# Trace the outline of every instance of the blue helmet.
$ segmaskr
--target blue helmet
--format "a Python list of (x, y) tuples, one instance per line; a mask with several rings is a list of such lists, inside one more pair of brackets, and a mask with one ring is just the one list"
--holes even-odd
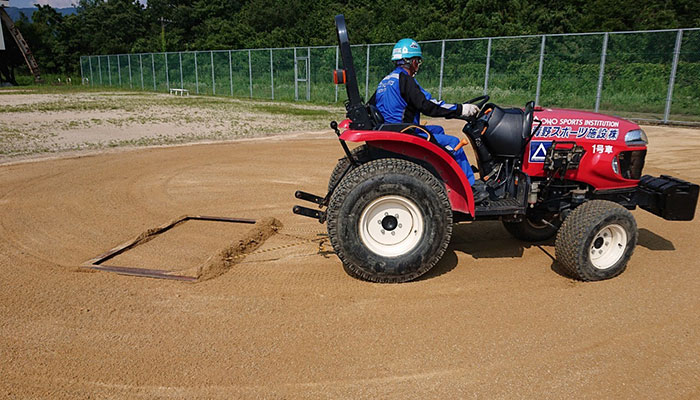
[(392, 55), (391, 60), (394, 61), (416, 57), (422, 57), (422, 53), (421, 49), (419, 45), (415, 40), (409, 38), (405, 38), (398, 41), (395, 45), (392, 51)]

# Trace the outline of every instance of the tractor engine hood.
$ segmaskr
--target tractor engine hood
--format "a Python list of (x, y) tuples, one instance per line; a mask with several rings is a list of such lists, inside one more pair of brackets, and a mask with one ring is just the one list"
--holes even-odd
[[(535, 110), (535, 118), (543, 123), (533, 139), (550, 139), (550, 140), (616, 144), (637, 147), (646, 147), (646, 136), (637, 124), (621, 118), (592, 112), (568, 109), (543, 108)], [(538, 126), (535, 122), (533, 129)]]

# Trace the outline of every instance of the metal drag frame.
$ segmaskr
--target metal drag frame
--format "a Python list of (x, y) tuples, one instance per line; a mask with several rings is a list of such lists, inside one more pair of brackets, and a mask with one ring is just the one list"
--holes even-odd
[(193, 282), (197, 281), (197, 277), (179, 275), (171, 274), (172, 271), (119, 266), (103, 265), (103, 263), (123, 253), (149, 241), (156, 236), (165, 232), (187, 221), (192, 220), (254, 224), (257, 220), (238, 218), (192, 215), (184, 215), (168, 223), (147, 231), (133, 239), (119, 245), (113, 248), (107, 252), (87, 261), (81, 265), (81, 268), (87, 268), (101, 271), (114, 272), (118, 274), (124, 275)]

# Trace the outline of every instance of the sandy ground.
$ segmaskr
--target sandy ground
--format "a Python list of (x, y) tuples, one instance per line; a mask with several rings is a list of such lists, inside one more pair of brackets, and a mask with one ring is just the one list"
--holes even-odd
[[(498, 222), (458, 225), (442, 262), (422, 280), (408, 284), (384, 285), (361, 282), (348, 277), (324, 237), (324, 227), (313, 220), (291, 214), (296, 188), (321, 194), (341, 149), (330, 132), (292, 138), (137, 150), (0, 166), (0, 398), (463, 398), (594, 398), (694, 399), (700, 397), (700, 325), (699, 222), (668, 222), (638, 209), (634, 213), (640, 229), (639, 244), (626, 272), (613, 280), (594, 283), (573, 282), (553, 271), (553, 244), (530, 245), (511, 238)], [(134, 236), (183, 214), (279, 219), (285, 226), (257, 250), (220, 277), (197, 284), (122, 276), (105, 272), (86, 273), (78, 265)], [(197, 223), (122, 259), (133, 266), (166, 268), (175, 259), (182, 269), (202, 261), (219, 244), (236, 240), (239, 230), (217, 224)], [(700, 130), (647, 127), (651, 142), (646, 173), (665, 173), (700, 182)]]

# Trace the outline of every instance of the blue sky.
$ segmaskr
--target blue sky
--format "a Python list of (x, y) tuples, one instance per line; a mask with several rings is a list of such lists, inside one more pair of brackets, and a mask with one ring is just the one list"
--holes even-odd
[[(55, 8), (61, 8), (72, 7), (73, 3), (77, 3), (77, 0), (10, 0), (10, 6), (13, 7), (23, 8), (32, 7), (36, 4), (41, 4), (43, 5), (48, 4)], [(147, 0), (139, 0), (145, 4)]]

